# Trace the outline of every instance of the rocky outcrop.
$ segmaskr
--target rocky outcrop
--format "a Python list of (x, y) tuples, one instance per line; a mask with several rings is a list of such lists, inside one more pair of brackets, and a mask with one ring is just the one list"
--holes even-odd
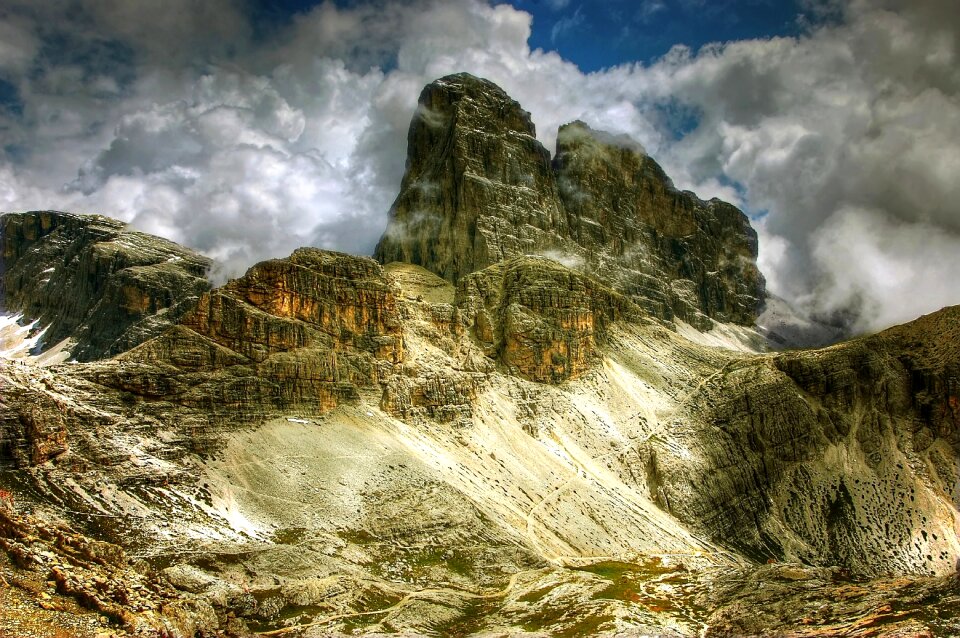
[[(127, 635), (152, 636), (179, 636), (250, 635), (245, 624), (209, 597), (191, 595), (177, 590), (167, 580), (140, 561), (133, 562), (119, 546), (91, 539), (64, 525), (53, 526), (43, 519), (18, 513), (11, 503), (0, 500), (0, 550), (9, 557), (15, 586), (39, 595), (33, 616), (49, 630), (62, 620), (62, 613), (78, 603), (83, 607), (99, 614), (103, 621), (114, 624), (117, 631)], [(57, 635), (95, 635), (81, 629), (57, 631)], [(5, 605), (3, 617), (14, 618), (16, 611)], [(34, 618), (19, 618), (25, 630)], [(12, 584), (4, 581), (3, 585), (8, 589)]]
[(640, 312), (629, 300), (591, 279), (546, 258), (522, 257), (508, 260), (463, 278), (458, 285), (456, 306), (470, 334), (480, 345), (487, 356), (501, 362), (511, 371), (536, 381), (557, 383), (582, 374), (599, 358), (598, 346), (607, 327), (616, 320), (629, 317), (639, 321)]
[(758, 246), (756, 234), (745, 215), (735, 207), (716, 198), (705, 202), (689, 192), (677, 190), (659, 165), (629, 138), (615, 137), (593, 129), (578, 121), (561, 127), (557, 139), (557, 154), (554, 162), (561, 199), (571, 225), (570, 234), (586, 270), (640, 301), (652, 315), (668, 319), (675, 317), (707, 329), (711, 324), (704, 317), (752, 326), (764, 298), (764, 280), (756, 266)]
[(960, 308), (953, 307), (885, 332), (821, 350), (796, 352), (732, 363), (699, 384), (688, 397), (670, 435), (652, 445), (648, 474), (662, 505), (683, 520), (755, 558), (791, 559), (813, 564), (845, 566), (861, 574), (903, 573), (940, 574), (954, 570), (960, 550), (956, 534), (956, 513), (960, 500), (960, 475), (956, 469), (960, 452), (960, 384), (960, 350), (956, 347)]
[(559, 132), (556, 158), (551, 162), (548, 151), (537, 141), (530, 115), (495, 85), (465, 73), (439, 79), (425, 88), (409, 130), (407, 170), (375, 257), (381, 262), (402, 261), (418, 264), (453, 282), (505, 259), (527, 255), (544, 255), (582, 268), (634, 299), (652, 315), (667, 320), (678, 318), (708, 329), (711, 319), (752, 325), (761, 307), (765, 283), (756, 266), (757, 242), (745, 214), (720, 200), (702, 201), (691, 193), (676, 190), (659, 166), (634, 142), (594, 131), (580, 121), (564, 126)]
[(43, 211), (0, 215), (0, 309), (9, 313), (18, 314), (46, 329), (42, 339), (48, 347), (69, 338), (73, 357), (79, 361), (88, 361), (114, 355), (156, 336), (182, 316), (210, 286), (204, 276), (212, 263), (201, 255), (161, 238), (128, 230), (123, 223), (102, 216)]

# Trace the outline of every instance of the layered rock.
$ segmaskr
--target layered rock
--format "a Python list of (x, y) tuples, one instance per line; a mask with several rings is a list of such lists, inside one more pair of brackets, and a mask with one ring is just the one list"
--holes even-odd
[(549, 259), (532, 257), (521, 257), (505, 261), (463, 278), (457, 289), (457, 306), (466, 325), (487, 356), (500, 361), (510, 370), (535, 381), (556, 383), (581, 374), (599, 359), (598, 346), (608, 325), (619, 319), (628, 317), (639, 319), (639, 313), (630, 301), (588, 277), (573, 271)]
[(821, 350), (792, 353), (732, 363), (701, 382), (688, 396), (669, 435), (652, 444), (646, 475), (662, 506), (693, 526), (755, 558), (791, 559), (813, 564), (845, 566), (860, 574), (909, 573), (941, 574), (953, 570), (959, 555), (956, 512), (960, 501), (960, 398), (960, 350), (956, 348), (960, 308), (953, 307), (885, 332)]
[[(824, 631), (927, 626), (914, 596), (926, 596), (952, 617), (946, 633), (956, 633), (954, 563), (960, 555), (957, 539), (960, 310), (953, 308), (873, 337), (817, 351), (755, 356), (703, 346), (651, 320), (639, 303), (595, 278), (544, 257), (514, 257), (459, 277), (457, 287), (422, 268), (303, 248), (288, 258), (259, 263), (238, 279), (202, 295), (194, 308), (160, 335), (109, 360), (41, 368), (0, 359), (0, 498), (56, 512), (85, 533), (154, 557), (178, 591), (160, 601), (115, 583), (138, 575), (124, 568), (105, 574), (102, 592), (77, 565), (54, 573), (48, 546), (16, 537), (4, 554), (31, 560), (66, 593), (107, 614), (116, 600), (163, 606), (150, 616), (161, 623), (189, 612), (175, 602), (197, 603), (209, 626), (246, 616), (261, 631), (314, 627), (376, 631), (455, 635), (486, 630), (587, 634), (630, 631), (676, 635), (728, 635), (821, 625)], [(890, 572), (902, 577), (863, 585), (831, 581)], [(896, 596), (896, 611), (875, 608), (877, 599)]]
[(114, 355), (156, 336), (182, 316), (210, 286), (205, 277), (211, 262), (201, 255), (161, 238), (128, 230), (122, 222), (96, 215), (86, 216), (51, 211), (3, 214), (0, 218), (0, 309), (11, 314), (18, 314), (46, 329), (43, 339), (47, 347), (68, 338), (73, 357), (82, 362)]
[[(144, 366), (113, 373), (114, 380), (99, 379), (145, 396), (173, 396), (183, 405), (207, 408), (215, 412), (234, 411), (260, 415), (279, 409), (326, 410), (357, 396), (358, 388), (374, 385), (403, 357), (402, 331), (393, 293), (379, 265), (370, 259), (306, 248), (295, 251), (289, 258), (262, 262), (252, 267), (245, 275), (203, 295), (194, 309), (184, 316), (179, 325), (159, 337), (122, 355), (119, 360)], [(164, 375), (150, 374), (159, 365)]]
[(764, 280), (756, 266), (758, 246), (756, 234), (745, 215), (735, 207), (716, 198), (704, 202), (690, 192), (677, 190), (659, 165), (629, 138), (615, 137), (593, 129), (578, 121), (559, 128), (555, 166), (561, 199), (571, 225), (571, 236), (585, 265), (585, 269), (639, 300), (655, 316), (669, 319), (675, 317), (707, 329), (711, 324), (703, 316), (720, 321), (751, 325), (757, 317), (764, 294)]
[(537, 141), (531, 117), (496, 85), (465, 73), (439, 79), (425, 88), (409, 130), (407, 170), (375, 257), (382, 262), (403, 261), (418, 264), (453, 282), (470, 273), (512, 257), (539, 254), (582, 267), (633, 298), (654, 316), (668, 320), (679, 318), (708, 329), (711, 320), (753, 324), (764, 297), (764, 281), (756, 267), (757, 237), (742, 212), (720, 200), (702, 201), (691, 193), (677, 191), (662, 170), (636, 143), (594, 131), (580, 121), (560, 128), (556, 158), (551, 163), (548, 151)]

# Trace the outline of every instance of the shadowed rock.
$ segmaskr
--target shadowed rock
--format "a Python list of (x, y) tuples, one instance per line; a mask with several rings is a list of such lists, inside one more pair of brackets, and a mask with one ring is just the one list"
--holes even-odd
[(46, 328), (43, 338), (47, 347), (69, 338), (72, 356), (79, 361), (92, 361), (122, 352), (159, 334), (183, 315), (210, 286), (205, 277), (211, 263), (209, 259), (174, 243), (155, 236), (128, 230), (124, 223), (105, 217), (45, 211), (2, 215), (0, 219), (0, 309), (10, 313), (18, 313)]

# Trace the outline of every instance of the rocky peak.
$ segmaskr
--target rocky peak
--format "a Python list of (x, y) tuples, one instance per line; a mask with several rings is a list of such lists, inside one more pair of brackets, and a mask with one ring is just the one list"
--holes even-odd
[(764, 298), (764, 281), (756, 267), (757, 237), (744, 213), (721, 200), (702, 201), (692, 193), (677, 190), (660, 166), (632, 139), (594, 130), (580, 120), (563, 126), (559, 132), (555, 159), (536, 139), (530, 115), (493, 83), (463, 73), (439, 79), (424, 89), (409, 131), (407, 170), (386, 231), (377, 248), (375, 257), (383, 263), (401, 261), (418, 264), (453, 282), (502, 260), (527, 255), (543, 255), (573, 266), (612, 285), (654, 316), (664, 320), (682, 319), (706, 330), (714, 320), (752, 325)]
[(49, 346), (67, 339), (74, 359), (85, 361), (106, 357), (124, 351), (162, 332), (195, 303), (200, 294), (210, 287), (205, 277), (210, 265), (209, 259), (167, 240), (127, 229), (122, 222), (98, 215), (81, 215), (52, 211), (36, 211), (0, 215), (0, 311), (17, 314), (45, 329), (42, 341)]
[(551, 167), (549, 153), (536, 139), (531, 116), (495, 84), (464, 73), (431, 82), (423, 91), (409, 130), (407, 169), (391, 213), (391, 223), (376, 249), (376, 258), (383, 263), (400, 261), (418, 264), (455, 283), (460, 277), (512, 256), (535, 253), (557, 243), (567, 231)]

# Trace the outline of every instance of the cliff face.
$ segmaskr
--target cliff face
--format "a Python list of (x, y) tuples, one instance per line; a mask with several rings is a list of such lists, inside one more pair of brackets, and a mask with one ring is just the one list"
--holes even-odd
[(409, 130), (407, 169), (391, 213), (391, 221), (375, 252), (380, 263), (399, 261), (418, 264), (451, 281), (509, 257), (535, 253), (555, 244), (566, 233), (567, 221), (559, 200), (549, 154), (537, 140), (530, 115), (493, 83), (461, 73), (438, 80), (424, 88)]
[(733, 206), (717, 199), (705, 202), (689, 192), (678, 191), (657, 163), (633, 142), (593, 130), (580, 121), (561, 127), (557, 140), (557, 155), (554, 163), (561, 199), (571, 224), (571, 238), (580, 249), (577, 253), (586, 265), (584, 269), (636, 299), (652, 314), (665, 319), (678, 318), (707, 329), (706, 316), (717, 321), (753, 325), (764, 297), (764, 280), (756, 266), (758, 238), (745, 215)]
[(957, 535), (960, 476), (956, 467), (960, 456), (960, 349), (956, 348), (960, 311), (956, 306), (880, 334), (819, 350), (786, 354), (732, 363), (697, 385), (679, 411), (674, 430), (649, 448), (648, 475), (661, 504), (680, 518), (752, 556), (827, 565), (840, 564), (862, 574), (944, 572), (954, 568), (958, 557)]
[(21, 313), (46, 329), (43, 338), (47, 347), (69, 338), (72, 356), (79, 361), (90, 361), (122, 352), (159, 334), (178, 319), (210, 286), (204, 277), (211, 263), (207, 258), (161, 238), (127, 230), (123, 223), (101, 216), (84, 216), (47, 211), (18, 214), (4, 214), (0, 219), (0, 309), (13, 314)]
[[(708, 334), (661, 320), (682, 319), (705, 329), (717, 321), (750, 323), (763, 283), (754, 265), (757, 238), (735, 207), (676, 191), (658, 166), (634, 144), (575, 123), (562, 128), (554, 162), (535, 141), (528, 115), (492, 84), (454, 75), (426, 88), (411, 131), (411, 163), (378, 256), (391, 263), (309, 248), (257, 264), (241, 277), (210, 291), (202, 278), (206, 260), (102, 217), (31, 213), (0, 217), (5, 307), (74, 342), (85, 363), (42, 367), (0, 357), (0, 572), (24, 598), (31, 605), (47, 582), (58, 583), (50, 598), (74, 598), (141, 636), (154, 629), (176, 636), (303, 630), (441, 635), (519, 633), (699, 636), (782, 635), (959, 635), (960, 513), (960, 308), (949, 308), (900, 327), (824, 349), (773, 354), (746, 351), (750, 330), (726, 324)], [(82, 548), (85, 535), (116, 542), (139, 560), (127, 561), (116, 547), (98, 568)], [(20, 504), (74, 525), (76, 532), (27, 518)]]
[(616, 290), (631, 297), (654, 316), (667, 320), (679, 318), (705, 329), (712, 325), (709, 319), (750, 325), (758, 314), (764, 294), (764, 281), (755, 264), (757, 253), (756, 235), (743, 213), (718, 199), (706, 203), (690, 193), (677, 191), (659, 166), (635, 143), (592, 130), (580, 121), (564, 126), (559, 132), (556, 158), (551, 162), (548, 151), (535, 139), (530, 115), (493, 84), (464, 73), (439, 79), (425, 88), (409, 131), (407, 170), (386, 232), (375, 252), (380, 262), (403, 261), (418, 264), (451, 281), (513, 256), (543, 255), (578, 265), (586, 272), (611, 283)]

